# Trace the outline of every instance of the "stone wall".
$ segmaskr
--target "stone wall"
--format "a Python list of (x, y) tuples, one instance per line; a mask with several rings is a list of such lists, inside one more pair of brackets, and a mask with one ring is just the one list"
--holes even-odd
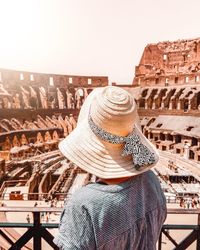
[(32, 72), (20, 71), (10, 70), (4, 69), (0, 69), (0, 81), (5, 87), (14, 87), (24, 85), (32, 85), (37, 87), (38, 85), (42, 85), (43, 87), (54, 86), (60, 88), (65, 88), (72, 85), (75, 87), (95, 87), (104, 86), (108, 85), (108, 77), (106, 76), (85, 76), (69, 75), (49, 74)]
[(169, 42), (162, 42), (155, 44), (148, 44), (145, 48), (139, 64), (135, 69), (135, 77), (133, 81), (133, 85), (138, 86), (143, 86), (162, 85), (166, 86), (171, 85), (178, 84), (178, 85), (191, 83), (200, 84), (200, 39), (195, 39), (191, 40), (181, 40)]
[(155, 114), (159, 109), (159, 114), (166, 113), (177, 114), (177, 113), (185, 115), (186, 112), (193, 113), (198, 116), (200, 109), (200, 86), (196, 85), (192, 85), (188, 86), (188, 85), (177, 86), (173, 86), (168, 86), (162, 87), (158, 86), (150, 87), (145, 87), (141, 88), (139, 93), (136, 98), (138, 104), (138, 108), (142, 110), (144, 109), (150, 111), (155, 110)]
[(108, 77), (100, 76), (79, 76), (67, 75), (45, 74), (10, 70), (0, 69), (0, 109), (79, 109), (87, 96), (94, 88), (108, 85)]

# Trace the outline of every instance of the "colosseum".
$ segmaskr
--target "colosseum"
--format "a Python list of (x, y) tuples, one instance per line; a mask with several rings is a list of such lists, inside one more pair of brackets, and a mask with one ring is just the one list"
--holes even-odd
[[(71, 132), (76, 126), (77, 117), (84, 100), (93, 89), (109, 85), (108, 76), (83, 76), (48, 74), (0, 69), (0, 201), (4, 204), (23, 201), (34, 201), (34, 204), (44, 204), (52, 201), (63, 205), (62, 201), (66, 201), (75, 190), (89, 181), (95, 181), (95, 177), (83, 171), (62, 156), (58, 149), (59, 142)], [(184, 40), (160, 42), (156, 44), (148, 44), (145, 48), (139, 64), (135, 69), (135, 73), (132, 85), (113, 84), (128, 90), (135, 97), (141, 121), (141, 128), (145, 136), (156, 146), (160, 153), (160, 160), (158, 164), (153, 170), (158, 176), (169, 203), (179, 203), (182, 197), (191, 200), (191, 207), (195, 199), (200, 199), (200, 38), (191, 40)], [(0, 233), (0, 241), (4, 249), (8, 249), (9, 244)], [(19, 236), (19, 232), (7, 231), (3, 234)], [(5, 219), (6, 215), (0, 215)]]
[(179, 40), (175, 42), (164, 42), (156, 44), (148, 44), (144, 50), (140, 63), (135, 70), (135, 77), (132, 84), (140, 89), (136, 98), (141, 115), (143, 117), (142, 124), (144, 135), (155, 143), (156, 147), (164, 151), (174, 150), (175, 152), (185, 156), (186, 158), (200, 162), (200, 102), (200, 39), (193, 40)]

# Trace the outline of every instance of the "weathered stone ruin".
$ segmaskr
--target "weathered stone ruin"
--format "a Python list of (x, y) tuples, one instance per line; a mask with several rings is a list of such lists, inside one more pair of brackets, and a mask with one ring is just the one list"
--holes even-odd
[(173, 152), (181, 155), (188, 159), (194, 160), (200, 163), (200, 39), (194, 39), (192, 40), (180, 40), (173, 42), (161, 42), (157, 44), (150, 44), (146, 46), (139, 64), (135, 70), (135, 76), (133, 81), (134, 91), (132, 90), (138, 105), (143, 131), (147, 138), (151, 140), (156, 146), (160, 150)]
[[(62, 156), (57, 149), (59, 141), (71, 133), (76, 126), (76, 122), (79, 111), (86, 97), (94, 88), (108, 85), (108, 78), (99, 76), (79, 76), (44, 74), (6, 70), (2, 69), (0, 75), (0, 168), (2, 184), (0, 196), (13, 198), (12, 193), (4, 193), (5, 187), (18, 185), (25, 190), (23, 195), (17, 198), (22, 199), (51, 199), (55, 197), (62, 199), (74, 192), (74, 188), (82, 185), (93, 177), (82, 171)], [(147, 45), (142, 56), (140, 63), (136, 68), (135, 77), (132, 85), (119, 85), (134, 95), (141, 120), (141, 125), (144, 135), (161, 151), (182, 156), (187, 161), (192, 161), (197, 165), (200, 161), (200, 39), (182, 40), (175, 42), (166, 42)], [(168, 166), (159, 166), (161, 170), (154, 168), (162, 178), (162, 183), (168, 191), (175, 188), (178, 184), (170, 185), (161, 173), (168, 172)], [(171, 176), (178, 182), (178, 171), (185, 171), (173, 165)], [(192, 185), (191, 180), (195, 180), (192, 175), (186, 180), (188, 185)]]
[(200, 39), (194, 39), (192, 40), (180, 40), (173, 42), (162, 42), (155, 44), (148, 44), (145, 48), (141, 59), (139, 65), (135, 69), (135, 77), (132, 85), (143, 86), (147, 86), (158, 85), (165, 86), (187, 84), (195, 84), (200, 82)]
[(0, 69), (0, 196), (4, 199), (48, 199), (62, 196), (63, 200), (68, 195), (73, 192), (72, 184), (80, 185), (84, 184), (91, 176), (72, 165), (61, 154), (58, 150), (59, 141), (71, 133), (76, 126), (76, 122), (79, 111), (86, 97), (94, 88), (108, 85), (108, 77), (98, 76), (82, 76), (64, 75), (46, 74), (27, 72)]
[(96, 87), (104, 86), (108, 85), (108, 77), (100, 76), (80, 76), (66, 75), (46, 74), (27, 72), (0, 69), (0, 109), (80, 109), (80, 108), (88, 94)]

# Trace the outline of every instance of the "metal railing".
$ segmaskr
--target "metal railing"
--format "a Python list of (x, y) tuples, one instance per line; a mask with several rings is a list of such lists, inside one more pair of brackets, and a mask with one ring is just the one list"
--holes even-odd
[[(61, 201), (65, 201), (70, 195), (66, 192), (56, 192), (51, 195), (50, 193), (25, 193), (15, 194), (16, 198), (16, 200), (20, 200), (25, 201), (29, 200), (40, 201), (45, 201), (51, 200), (56, 198), (57, 200)], [(187, 199), (188, 198), (187, 194), (186, 196), (178, 196), (166, 197), (166, 201), (167, 203), (176, 204), (180, 204), (180, 199), (183, 198)], [(15, 199), (13, 198), (12, 200), (9, 193), (1, 193), (0, 191), (0, 199), (1, 201), (6, 200), (4, 201), (13, 200)], [(200, 208), (200, 205), (198, 205), (199, 206)], [(18, 197), (19, 195), (19, 199)]]
[[(168, 209), (166, 214), (176, 214), (180, 216), (188, 215), (190, 214), (195, 215), (196, 213), (197, 217), (197, 222), (195, 225), (181, 224), (164, 224), (161, 231), (158, 244), (158, 250), (162, 250), (162, 239), (163, 233), (167, 238), (174, 246), (173, 250), (183, 250), (187, 249), (190, 245), (196, 241), (196, 249), (199, 250), (200, 248), (200, 209)], [(169, 230), (190, 230), (191, 232), (179, 243), (169, 234)]]
[[(33, 239), (33, 248), (31, 249), (37, 250), (41, 250), (42, 248), (42, 239), (43, 239), (54, 249), (59, 249), (53, 242), (53, 235), (46, 229), (57, 228), (58, 228), (58, 223), (42, 223), (41, 220), (41, 214), (39, 213), (49, 213), (56, 212), (61, 213), (62, 209), (63, 208), (48, 208), (36, 207), (32, 208), (28, 207), (0, 207), (0, 212), (24, 212), (22, 213), (32, 212), (33, 216), (33, 223), (21, 223), (13, 222), (15, 223), (9, 222), (0, 222), (0, 235), (11, 245), (9, 249), (10, 250), (16, 250), (20, 249), (27, 244), (27, 242), (31, 239)], [(3, 228), (27, 228), (27, 231), (15, 242), (13, 242), (10, 236), (3, 231)]]
[[(4, 238), (10, 245), (9, 250), (16, 250), (20, 249), (27, 244), (30, 239), (33, 239), (33, 243), (32, 250), (42, 250), (42, 238), (54, 249), (59, 249), (53, 242), (53, 236), (47, 229), (57, 228), (59, 223), (41, 223), (41, 213), (53, 213), (51, 212), (61, 213), (63, 208), (56, 208), (36, 207), (32, 208), (28, 207), (0, 207), (0, 212), (16, 212), (32, 212), (33, 216), (33, 223), (29, 223), (5, 222), (0, 221), (0, 236)], [(188, 248), (193, 242), (196, 242), (196, 250), (200, 249), (200, 209), (168, 209), (168, 214), (176, 214), (181, 215), (196, 214), (198, 219), (196, 225), (171, 224), (164, 224), (162, 228), (158, 243), (158, 250), (162, 250), (162, 236), (165, 235), (170, 242), (174, 245), (174, 250), (184, 250)], [(4, 228), (27, 228), (27, 231), (22, 235), (14, 243), (10, 236), (4, 232)], [(190, 230), (191, 232), (179, 243), (169, 234), (169, 230)]]

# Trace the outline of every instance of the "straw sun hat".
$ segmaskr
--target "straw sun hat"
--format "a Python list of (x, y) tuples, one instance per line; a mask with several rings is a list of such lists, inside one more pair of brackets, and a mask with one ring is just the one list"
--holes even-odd
[(137, 108), (133, 97), (128, 92), (121, 88), (112, 86), (107, 86), (107, 87), (95, 89), (86, 99), (80, 111), (77, 126), (59, 145), (60, 151), (71, 161), (84, 170), (101, 178), (106, 179), (125, 177), (137, 175), (148, 170), (156, 164), (159, 157), (156, 149), (146, 138), (142, 133), (140, 129), (139, 120), (137, 112)]

